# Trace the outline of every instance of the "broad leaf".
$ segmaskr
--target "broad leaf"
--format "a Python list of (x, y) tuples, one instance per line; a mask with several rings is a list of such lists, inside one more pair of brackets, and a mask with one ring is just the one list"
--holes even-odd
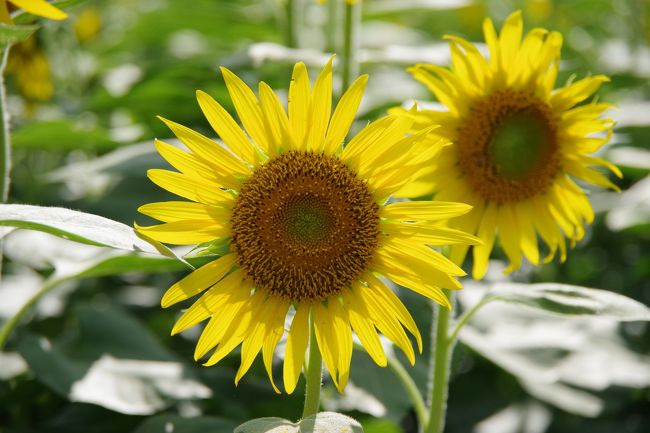
[(259, 418), (243, 423), (234, 430), (234, 433), (363, 433), (362, 426), (354, 419), (342, 414), (334, 412), (322, 412), (315, 415), (310, 416), (297, 423), (293, 423), (285, 419), (274, 417)]
[[(160, 254), (159, 249), (137, 236), (133, 228), (121, 223), (99, 216), (63, 208), (12, 204), (0, 205), (0, 226), (9, 226), (46, 232), (70, 240), (91, 245), (134, 251), (140, 251), (155, 254)], [(164, 254), (174, 256), (169, 250)]]
[(53, 342), (28, 334), (20, 340), (18, 351), (22, 355), (37, 379), (59, 394), (73, 401), (95, 404), (117, 412), (135, 415), (146, 415), (155, 413), (167, 407), (171, 402), (210, 397), (212, 393), (206, 386), (190, 377), (181, 363), (175, 361), (173, 356), (139, 321), (117, 309), (99, 309), (85, 307), (77, 309), (76, 316), (79, 320), (78, 329), (59, 342)]
[(650, 321), (650, 308), (639, 302), (625, 296), (609, 291), (555, 283), (529, 284), (497, 283), (486, 296), (498, 300), (526, 305), (538, 309), (562, 315), (578, 316), (583, 315), (595, 315), (620, 321)]

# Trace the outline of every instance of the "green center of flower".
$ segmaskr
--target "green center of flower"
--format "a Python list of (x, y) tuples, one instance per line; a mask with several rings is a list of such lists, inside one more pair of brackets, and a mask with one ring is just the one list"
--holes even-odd
[(333, 220), (332, 216), (321, 198), (311, 195), (299, 195), (289, 199), (285, 210), (286, 226), (287, 235), (306, 245), (315, 245), (324, 240), (330, 232)]
[(501, 90), (473, 102), (471, 108), (458, 126), (455, 141), (456, 145), (449, 149), (455, 153), (462, 176), (474, 192), (486, 200), (499, 204), (519, 202), (547, 191), (561, 171), (561, 156), (557, 135), (557, 122), (548, 103), (531, 94), (512, 90)]
[(547, 141), (547, 127), (539, 117), (527, 112), (520, 112), (512, 115), (500, 124), (493, 134), (489, 149), (491, 160), (500, 175), (513, 179), (521, 178), (531, 172), (539, 163), (544, 150), (544, 146)]
[(335, 157), (308, 152), (291, 151), (283, 154), (258, 167), (241, 188), (232, 212), (232, 248), (238, 258), (238, 263), (255, 284), (255, 288), (294, 302), (317, 302), (339, 293), (368, 269), (379, 241), (379, 209), (366, 183)]

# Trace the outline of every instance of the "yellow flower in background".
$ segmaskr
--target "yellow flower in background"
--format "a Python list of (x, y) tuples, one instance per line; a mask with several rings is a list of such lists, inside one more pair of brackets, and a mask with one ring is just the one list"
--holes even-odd
[(218, 102), (202, 91), (197, 92), (198, 103), (209, 122), (225, 144), (225, 148), (202, 135), (170, 120), (162, 119), (188, 148), (188, 152), (156, 140), (157, 151), (179, 172), (157, 169), (149, 170), (148, 177), (159, 186), (190, 201), (158, 202), (142, 206), (139, 211), (165, 223), (148, 227), (135, 226), (139, 232), (158, 241), (173, 244), (226, 245), (228, 252), (173, 285), (163, 297), (163, 308), (202, 294), (175, 324), (173, 335), (208, 320), (196, 347), (195, 358), (200, 360), (212, 351), (204, 365), (214, 365), (241, 344), (241, 365), (234, 380), (237, 384), (261, 350), (265, 367), (275, 390), (271, 368), (274, 350), (285, 331), (285, 317), (292, 316), (284, 360), (284, 387), (289, 394), (295, 389), (308, 343), (310, 314), (314, 324), (317, 343), (336, 387), (342, 391), (348, 379), (352, 352), (352, 330), (375, 362), (385, 367), (387, 360), (376, 331), (381, 332), (403, 350), (410, 362), (414, 363), (414, 351), (405, 329), (414, 336), (421, 352), (421, 336), (412, 317), (380, 275), (448, 307), (449, 303), (440, 288), (461, 288), (455, 277), (465, 272), (429, 246), (474, 242), (476, 238), (443, 226), (444, 220), (470, 211), (466, 204), (437, 202), (405, 202), (386, 204), (386, 198), (409, 182), (413, 174), (427, 165), (444, 143), (424, 148), (419, 146), (429, 130), (407, 136), (413, 121), (402, 116), (389, 116), (369, 124), (341, 149), (357, 110), (368, 78), (362, 75), (350, 86), (332, 113), (332, 63), (330, 59), (311, 89), (305, 64), (296, 63), (289, 89), (288, 115), (273, 90), (263, 82), (259, 84), (259, 99), (234, 73), (222, 67), (223, 76), (245, 132)]
[(38, 42), (36, 35), (33, 35), (24, 41), (14, 44), (11, 48), (6, 68), (7, 74), (15, 77), (17, 87), (22, 95), (28, 100), (45, 101), (51, 99), (53, 92), (53, 86), (50, 75), (50, 69), (48, 61), (43, 51)]
[[(473, 276), (478, 279), (484, 276), (496, 237), (510, 262), (508, 272), (518, 268), (524, 256), (536, 266), (540, 261), (538, 235), (549, 248), (547, 260), (551, 260), (559, 249), (561, 260), (566, 259), (566, 237), (572, 246), (584, 236), (584, 223), (591, 224), (595, 215), (584, 192), (572, 179), (577, 179), (603, 187), (618, 189), (596, 167), (605, 167), (620, 177), (620, 171), (607, 161), (590, 155), (606, 143), (611, 136), (613, 121), (599, 117), (611, 104), (596, 102), (583, 104), (608, 78), (601, 75), (585, 78), (554, 90), (563, 38), (559, 33), (536, 28), (523, 37), (521, 12), (515, 12), (505, 22), (498, 37), (490, 19), (484, 21), (484, 32), (490, 55), (486, 60), (474, 45), (461, 38), (449, 35), (452, 59), (451, 69), (430, 65), (418, 65), (410, 69), (413, 76), (427, 86), (449, 111), (422, 111), (417, 114), (416, 130), (438, 124), (443, 126), (435, 132), (453, 144), (445, 148), (417, 185), (431, 185), (436, 199), (465, 202), (474, 206), (471, 212), (450, 222), (450, 226), (479, 236), (484, 244), (473, 248)], [(467, 244), (451, 247), (451, 259), (462, 264), (468, 249)], [(417, 191), (404, 191), (406, 196), (426, 192), (421, 188)]]
[(102, 26), (102, 22), (101, 15), (98, 9), (93, 7), (90, 7), (83, 10), (78, 16), (74, 24), (75, 35), (80, 42), (85, 43), (95, 39), (101, 30)]
[(9, 14), (7, 1), (8, 2), (14, 5), (14, 6), (34, 15), (40, 16), (46, 18), (56, 20), (67, 19), (67, 14), (59, 9), (53, 6), (44, 0), (0, 0), (0, 22), (7, 24), (14, 24)]

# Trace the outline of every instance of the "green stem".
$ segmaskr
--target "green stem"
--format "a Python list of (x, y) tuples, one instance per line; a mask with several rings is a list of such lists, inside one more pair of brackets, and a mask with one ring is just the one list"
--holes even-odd
[(9, 115), (7, 110), (6, 95), (4, 79), (4, 72), (11, 46), (9, 45), (2, 48), (2, 58), (0, 62), (0, 128), (2, 129), (0, 133), (0, 200), (3, 204), (7, 201), (9, 192), (11, 161), (11, 147), (10, 138)]
[(304, 407), (302, 417), (303, 419), (318, 412), (320, 403), (320, 393), (322, 381), (322, 356), (316, 340), (313, 316), (310, 319), (310, 331), (309, 354), (308, 365), (306, 371), (306, 391)]
[(297, 37), (296, 39), (297, 29), (296, 17), (298, 14), (297, 7), (300, 0), (286, 0), (286, 30), (287, 46), (292, 48), (297, 47)]
[(2, 351), (12, 331), (16, 327), (27, 312), (48, 292), (60, 284), (73, 278), (61, 278), (59, 279), (51, 279), (44, 283), (43, 287), (30, 298), (4, 325), (0, 331), (0, 352)]
[(338, 6), (339, 0), (329, 0), (327, 4), (327, 13), (326, 40), (326, 51), (334, 54), (337, 50), (337, 42)]
[(344, 34), (342, 58), (342, 91), (344, 92), (349, 86), (353, 78), (357, 76), (359, 72), (357, 55), (358, 45), (358, 34), (361, 21), (361, 1), (354, 4), (350, 4), (346, 3), (345, 7), (344, 22)]
[(395, 356), (388, 356), (388, 365), (393, 371), (402, 384), (407, 394), (412, 401), (418, 422), (420, 426), (426, 425), (427, 419), (427, 415), (426, 406), (419, 390), (415, 382), (403, 365)]
[[(431, 395), (431, 405), (428, 419), (428, 423), (425, 429), (425, 433), (442, 433), (444, 429), (448, 390), (450, 371), (449, 367), (453, 344), (449, 342), (448, 335), (450, 316), (450, 311), (444, 307), (436, 304), (435, 335), (435, 345), (430, 348), (434, 350), (433, 377)], [(445, 295), (450, 296), (450, 292), (445, 289)]]
[(479, 309), (491, 301), (495, 299), (494, 297), (484, 296), (479, 302), (470, 309), (463, 313), (458, 319), (452, 331), (448, 337), (448, 344), (453, 345), (456, 341), (458, 337), (459, 332), (464, 326), (473, 316)]

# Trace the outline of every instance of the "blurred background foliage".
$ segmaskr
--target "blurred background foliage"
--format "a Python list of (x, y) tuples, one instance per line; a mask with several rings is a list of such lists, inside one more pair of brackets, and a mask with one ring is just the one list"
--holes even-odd
[[(195, 102), (195, 89), (205, 90), (228, 108), (232, 107), (217, 66), (227, 65), (252, 86), (262, 79), (285, 96), (292, 62), (300, 59), (315, 67), (325, 63), (326, 8), (314, 1), (304, 0), (297, 48), (286, 47), (283, 5), (280, 0), (111, 0), (86, 0), (67, 9), (71, 17), (63, 22), (46, 22), (34, 37), (12, 49), (7, 73), (14, 151), (14, 167), (10, 203), (63, 206), (97, 214), (125, 223), (148, 222), (135, 208), (149, 202), (172, 198), (146, 180), (146, 169), (165, 165), (154, 151), (152, 140), (172, 135), (155, 116), (159, 114), (209, 134), (209, 126)], [(3, 229), (5, 254), (0, 292), (0, 322), (5, 321), (45, 284), (56, 284), (13, 335), (0, 358), (0, 433), (46, 432), (85, 433), (118, 432), (224, 432), (251, 418), (269, 415), (297, 419), (302, 408), (302, 388), (291, 396), (274, 394), (259, 363), (237, 388), (232, 383), (239, 356), (231, 356), (217, 367), (206, 369), (191, 360), (197, 329), (172, 338), (169, 334), (179, 310), (160, 310), (159, 299), (169, 284), (188, 272), (175, 261), (134, 256), (70, 242), (42, 233)], [(371, 76), (356, 128), (406, 100), (430, 101), (429, 92), (410, 78), (403, 68), (417, 62), (448, 64), (448, 49), (441, 36), (452, 33), (480, 43), (483, 17), (492, 16), (498, 24), (514, 9), (523, 9), (527, 29), (539, 26), (561, 31), (565, 39), (560, 83), (577, 76), (606, 72), (613, 80), (599, 92), (600, 99), (616, 103), (617, 132), (603, 154), (623, 169), (622, 193), (594, 191), (591, 196), (598, 215), (594, 225), (564, 263), (553, 262), (536, 269), (529, 266), (507, 278), (501, 275), (498, 252), (486, 283), (465, 282), (467, 288), (460, 296), (460, 309), (472, 304), (488, 284), (504, 282), (556, 282), (606, 289), (650, 305), (650, 4), (645, 0), (492, 0), (365, 0), (360, 69)], [(513, 306), (493, 305), (482, 311), (464, 332), (455, 357), (450, 394), (447, 432), (506, 433), (620, 432), (650, 432), (650, 332), (645, 322), (618, 323), (602, 319), (563, 319)], [(409, 400), (397, 380), (362, 353), (355, 353), (350, 386), (342, 397), (326, 384), (323, 408), (348, 413), (361, 421), (367, 433), (416, 432), (415, 420)], [(425, 333), (430, 323), (430, 305), (401, 293)], [(426, 389), (426, 356), (421, 356), (411, 372), (422, 389)]]

